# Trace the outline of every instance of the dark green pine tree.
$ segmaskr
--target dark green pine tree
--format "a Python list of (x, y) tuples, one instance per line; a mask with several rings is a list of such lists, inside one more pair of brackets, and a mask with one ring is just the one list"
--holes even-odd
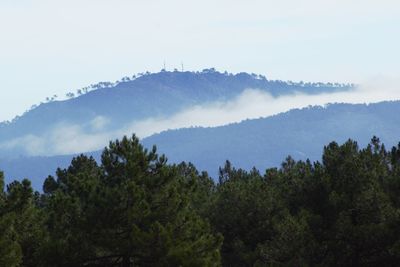
[(228, 160), (224, 167), (220, 169), (220, 182), (217, 186), (215, 194), (213, 197), (212, 206), (210, 210), (212, 223), (218, 232), (222, 233), (224, 237), (224, 242), (221, 250), (223, 266), (253, 266), (259, 259), (259, 244), (272, 237), (272, 219), (279, 209), (275, 200), (263, 178), (258, 171), (254, 169), (249, 173), (241, 169), (234, 169)]
[(214, 235), (209, 224), (193, 208), (190, 195), (194, 189), (188, 183), (177, 167), (168, 165), (164, 156), (159, 157), (154, 147), (150, 152), (144, 149), (134, 135), (131, 139), (125, 137), (120, 141), (111, 142), (102, 155), (102, 165), (98, 166), (93, 159), (82, 156), (76, 158), (68, 169), (57, 171), (57, 179), (50, 177), (45, 181), (44, 190), (46, 195), (44, 204), (49, 214), (48, 227), (50, 231), (50, 237), (48, 245), (48, 266), (116, 266), (218, 266), (220, 261), (219, 248), (223, 239), (219, 236)]
[(6, 191), (4, 192), (3, 176), (0, 174), (1, 187), (0, 206), (0, 227), (3, 234), (0, 243), (0, 255), (6, 252), (11, 253), (9, 258), (7, 255), (0, 256), (0, 262), (4, 261), (8, 263), (0, 266), (18, 266), (20, 263), (23, 266), (38, 266), (41, 244), (45, 237), (45, 231), (42, 224), (43, 216), (38, 207), (39, 194), (33, 192), (30, 181), (25, 179), (20, 182), (15, 181), (8, 185)]
[(4, 177), (2, 172), (0, 172), (0, 266), (8, 266), (12, 267), (16, 266), (20, 266), (22, 259), (22, 253), (21, 248), (18, 242), (17, 232), (14, 226), (15, 216), (6, 211), (6, 196), (4, 190)]

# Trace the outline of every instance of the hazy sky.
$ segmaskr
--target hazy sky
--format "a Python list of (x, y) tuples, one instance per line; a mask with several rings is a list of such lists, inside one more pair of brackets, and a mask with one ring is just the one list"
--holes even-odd
[(337, 0), (331, 1), (303, 0), (204, 0), (200, 1), (176, 0), (0, 0), (0, 120), (10, 119), (35, 104), (54, 94), (61, 95), (87, 85), (101, 81), (113, 81), (125, 76), (148, 70), (153, 72), (161, 70), (165, 59), (167, 69), (179, 68), (182, 61), (186, 70), (199, 70), (215, 66), (220, 71), (238, 72), (243, 71), (259, 73), (273, 79), (316, 81), (333, 81), (361, 83), (382, 76), (396, 78), (400, 77), (400, 2), (388, 0)]

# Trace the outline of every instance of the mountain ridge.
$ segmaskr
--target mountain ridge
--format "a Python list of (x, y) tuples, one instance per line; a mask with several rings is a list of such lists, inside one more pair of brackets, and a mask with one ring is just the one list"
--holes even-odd
[[(248, 88), (256, 88), (273, 96), (291, 94), (297, 92), (312, 94), (350, 90), (352, 85), (339, 84), (307, 83), (298, 83), (268, 80), (263, 76), (245, 73), (232, 74), (219, 72), (211, 69), (200, 72), (168, 72), (150, 73), (131, 80), (126, 79), (122, 82), (94, 90), (75, 98), (63, 101), (55, 101), (42, 104), (9, 123), (0, 124), (0, 156), (15, 157), (21, 155), (28, 155), (33, 151), (38, 151), (37, 146), (44, 146), (43, 135), (48, 141), (53, 130), (56, 130), (65, 125), (75, 127), (80, 126), (85, 133), (115, 131), (140, 120), (161, 116), (170, 116), (190, 107), (214, 101), (226, 101), (234, 98)], [(100, 128), (95, 127), (98, 120), (103, 120)], [(34, 142), (31, 148), (22, 142)], [(54, 139), (62, 138), (62, 133), (57, 133)]]

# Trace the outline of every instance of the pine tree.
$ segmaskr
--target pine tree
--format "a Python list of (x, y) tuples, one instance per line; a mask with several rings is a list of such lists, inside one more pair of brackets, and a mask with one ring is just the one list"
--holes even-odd
[(11, 266), (9, 267), (19, 266), (22, 262), (22, 253), (21, 248), (18, 242), (17, 232), (14, 226), (15, 216), (7, 211), (6, 204), (6, 198), (4, 190), (4, 177), (2, 172), (0, 172), (0, 234), (0, 266)]
[[(111, 142), (102, 155), (102, 163), (99, 167), (94, 160), (83, 156), (76, 158), (68, 169), (57, 171), (57, 178), (50, 177), (45, 181), (46, 208), (50, 214), (48, 224), (52, 237), (48, 246), (49, 252), (49, 265), (60, 266), (71, 264), (90, 266), (142, 266), (218, 266), (220, 261), (219, 250), (222, 238), (212, 233), (210, 225), (197, 214), (191, 207), (190, 194), (192, 190), (185, 179), (179, 173), (175, 166), (168, 165), (165, 157), (157, 155), (155, 147), (149, 152), (141, 146), (134, 135), (131, 139), (125, 137), (120, 141)], [(59, 262), (64, 258), (64, 263)]]

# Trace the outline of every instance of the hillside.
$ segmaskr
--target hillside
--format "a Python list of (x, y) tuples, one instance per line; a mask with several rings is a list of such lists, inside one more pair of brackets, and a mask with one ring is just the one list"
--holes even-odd
[[(212, 128), (191, 128), (168, 131), (143, 139), (142, 143), (149, 148), (155, 143), (160, 153), (165, 153), (170, 162), (192, 161), (200, 170), (206, 170), (216, 179), (218, 168), (228, 159), (237, 167), (248, 169), (254, 166), (261, 169), (268, 167), (280, 166), (281, 160), (290, 155), (296, 159), (309, 158), (313, 160), (319, 160), (322, 152), (321, 147), (333, 140), (341, 143), (349, 138), (357, 140), (363, 145), (367, 144), (374, 135), (378, 136), (388, 147), (397, 144), (400, 140), (400, 119), (398, 115), (400, 111), (400, 101), (394, 101), (367, 105), (337, 104), (332, 104), (325, 107), (314, 107), (294, 110), (266, 118), (245, 121), (230, 125)], [(0, 162), (0, 169), (4, 170), (8, 181), (15, 178), (30, 177), (36, 188), (40, 188), (41, 183), (46, 176), (53, 173), (58, 166), (63, 167), (67, 166), (72, 156), (61, 156), (57, 157), (24, 157)], [(100, 152), (93, 152), (94, 158), (99, 159)]]
[(350, 85), (314, 83), (298, 83), (268, 80), (263, 76), (253, 74), (241, 73), (237, 74), (221, 73), (212, 69), (208, 69), (201, 72), (169, 72), (165, 71), (153, 74), (149, 73), (131, 79), (127, 78), (114, 84), (108, 83), (101, 83), (85, 94), (63, 101), (53, 101), (41, 104), (10, 122), (0, 123), (0, 156), (9, 158), (30, 155), (56, 155), (63, 153), (45, 144), (44, 139), (62, 140), (68, 133), (64, 128), (74, 131), (79, 131), (87, 135), (108, 133), (126, 128), (133, 123), (148, 118), (169, 116), (194, 105), (216, 101), (226, 101), (233, 98), (249, 88), (261, 90), (269, 93), (274, 96), (289, 94), (296, 92), (301, 92), (312, 94), (350, 89)]
[(208, 170), (215, 178), (219, 166), (223, 165), (225, 160), (229, 159), (235, 166), (247, 169), (254, 167), (261, 168), (279, 166), (281, 162), (286, 156), (290, 155), (296, 159), (303, 159), (320, 160), (323, 145), (332, 141), (343, 142), (350, 138), (358, 141), (365, 146), (375, 134), (388, 146), (396, 145), (400, 140), (400, 119), (398, 115), (400, 111), (400, 102), (383, 102), (369, 105), (361, 104), (354, 105), (350, 104), (332, 104), (325, 107), (314, 107), (294, 110), (266, 118), (245, 121), (230, 125), (212, 128), (196, 128), (173, 130), (154, 135), (142, 141), (146, 146), (157, 144), (160, 152), (165, 153), (172, 162), (179, 162), (184, 160), (193, 162), (198, 168)]

